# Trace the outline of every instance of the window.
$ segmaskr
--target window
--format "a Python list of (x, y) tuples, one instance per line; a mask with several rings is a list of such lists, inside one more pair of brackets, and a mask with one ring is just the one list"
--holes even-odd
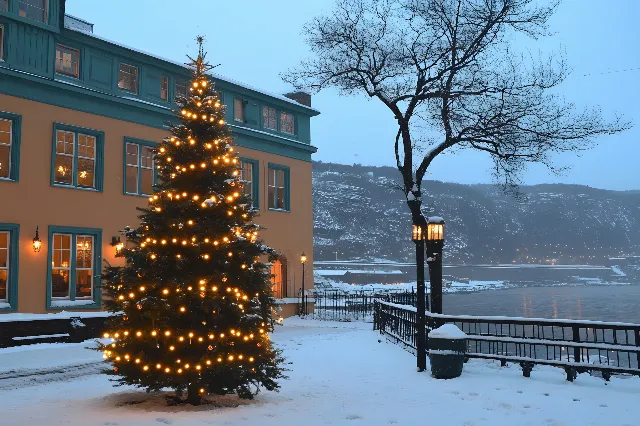
[(8, 9), (8, 0), (0, 0), (0, 10), (7, 11)]
[(75, 305), (88, 305), (99, 304), (99, 292), (94, 291), (99, 277), (96, 273), (100, 266), (100, 260), (101, 230), (50, 226), (49, 231), (49, 267), (48, 308)]
[(19, 16), (32, 20), (44, 23), (48, 23), (48, 0), (19, 0), (18, 5), (19, 3)]
[(62, 45), (57, 44), (56, 47), (56, 64), (55, 68), (57, 73), (68, 75), (77, 78), (79, 77), (78, 65), (79, 61), (79, 51)]
[(5, 179), (17, 181), (18, 179), (19, 159), (21, 116), (9, 113), (0, 112), (0, 179)]
[(244, 122), (244, 102), (242, 99), (234, 98), (234, 119), (235, 121)]
[(277, 130), (276, 113), (276, 112), (275, 108), (264, 106), (263, 109), (263, 124), (264, 128), (275, 130)]
[(120, 89), (128, 91), (134, 93), (138, 94), (138, 68), (134, 66), (123, 63), (120, 63), (119, 67), (118, 82), (118, 86)]
[(160, 98), (166, 101), (168, 98), (168, 77), (164, 76), (165, 77), (161, 77)]
[(258, 160), (254, 160), (245, 158), (241, 158), (240, 169), (240, 178), (244, 183), (243, 192), (252, 198), (252, 204), (254, 208), (259, 208), (259, 189), (258, 178), (259, 174), (258, 170), (259, 164)]
[(181, 81), (176, 81), (175, 86), (175, 90), (174, 99), (177, 103), (178, 98), (181, 97), (187, 98), (188, 97), (187, 86), (187, 82), (183, 80)]
[(11, 224), (4, 224), (0, 223), (0, 310), (16, 308), (17, 294), (18, 251), (19, 231), (19, 225)]
[(153, 186), (155, 182), (154, 151), (156, 144), (153, 142), (142, 141), (125, 138), (125, 186), (124, 190), (126, 194), (139, 195), (147, 196), (153, 193)]
[(294, 117), (291, 113), (281, 112), (280, 117), (280, 128), (281, 132), (292, 134), (294, 134)]
[(269, 164), (268, 175), (268, 207), (271, 209), (289, 211), (289, 167)]
[(52, 163), (52, 185), (66, 186), (79, 188), (92, 189), (102, 191), (102, 167), (104, 134), (98, 131), (54, 123), (54, 157)]
[(275, 298), (283, 298), (287, 297), (287, 263), (285, 259), (274, 261), (271, 265), (270, 271), (272, 276), (272, 288), (273, 294)]

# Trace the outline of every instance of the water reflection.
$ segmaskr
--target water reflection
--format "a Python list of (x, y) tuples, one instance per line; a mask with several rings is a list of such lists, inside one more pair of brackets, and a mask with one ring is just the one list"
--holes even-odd
[(580, 319), (640, 323), (640, 310), (636, 309), (640, 302), (640, 285), (610, 285), (602, 286), (548, 287), (529, 287), (461, 294), (445, 294), (443, 302), (444, 313), (453, 314), (519, 316), (564, 319)]

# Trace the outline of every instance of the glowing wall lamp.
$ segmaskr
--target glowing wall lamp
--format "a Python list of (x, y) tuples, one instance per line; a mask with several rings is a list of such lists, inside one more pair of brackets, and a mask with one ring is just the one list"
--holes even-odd
[(40, 252), (41, 247), (42, 243), (39, 237), (39, 230), (37, 225), (36, 230), (35, 238), (33, 238), (33, 249), (36, 253)]

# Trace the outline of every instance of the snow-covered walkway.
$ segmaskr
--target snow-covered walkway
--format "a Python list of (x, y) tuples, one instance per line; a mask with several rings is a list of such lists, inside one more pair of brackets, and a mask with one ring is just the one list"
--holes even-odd
[[(416, 373), (414, 357), (394, 344), (388, 343), (366, 323), (334, 323), (289, 319), (273, 334), (273, 339), (284, 351), (290, 362), (289, 380), (283, 381), (281, 393), (263, 392), (253, 401), (241, 401), (234, 397), (215, 398), (215, 404), (201, 407), (166, 407), (162, 395), (152, 395), (130, 388), (113, 388), (105, 376), (93, 375), (32, 386), (0, 390), (0, 425), (140, 426), (185, 425), (248, 425), (274, 426), (363, 425), (491, 426), (544, 425), (637, 425), (640, 418), (640, 378), (613, 378), (609, 384), (600, 379), (583, 374), (573, 383), (566, 382), (563, 370), (547, 367), (535, 367), (531, 378), (523, 378), (519, 366), (500, 368), (498, 363), (472, 360), (467, 364), (461, 378), (445, 381), (433, 379), (428, 372)], [(46, 368), (90, 362), (101, 358), (98, 353), (84, 349), (82, 345), (42, 345), (19, 349), (0, 349), (0, 373), (18, 369), (24, 359), (23, 368), (36, 368), (40, 359)]]

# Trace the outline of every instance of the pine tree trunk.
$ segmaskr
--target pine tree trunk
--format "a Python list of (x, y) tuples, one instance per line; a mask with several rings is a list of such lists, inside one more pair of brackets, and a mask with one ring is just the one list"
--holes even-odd
[(195, 385), (189, 385), (187, 389), (187, 397), (186, 402), (192, 405), (197, 406), (201, 404), (202, 400), (201, 396), (200, 395), (198, 387)]

